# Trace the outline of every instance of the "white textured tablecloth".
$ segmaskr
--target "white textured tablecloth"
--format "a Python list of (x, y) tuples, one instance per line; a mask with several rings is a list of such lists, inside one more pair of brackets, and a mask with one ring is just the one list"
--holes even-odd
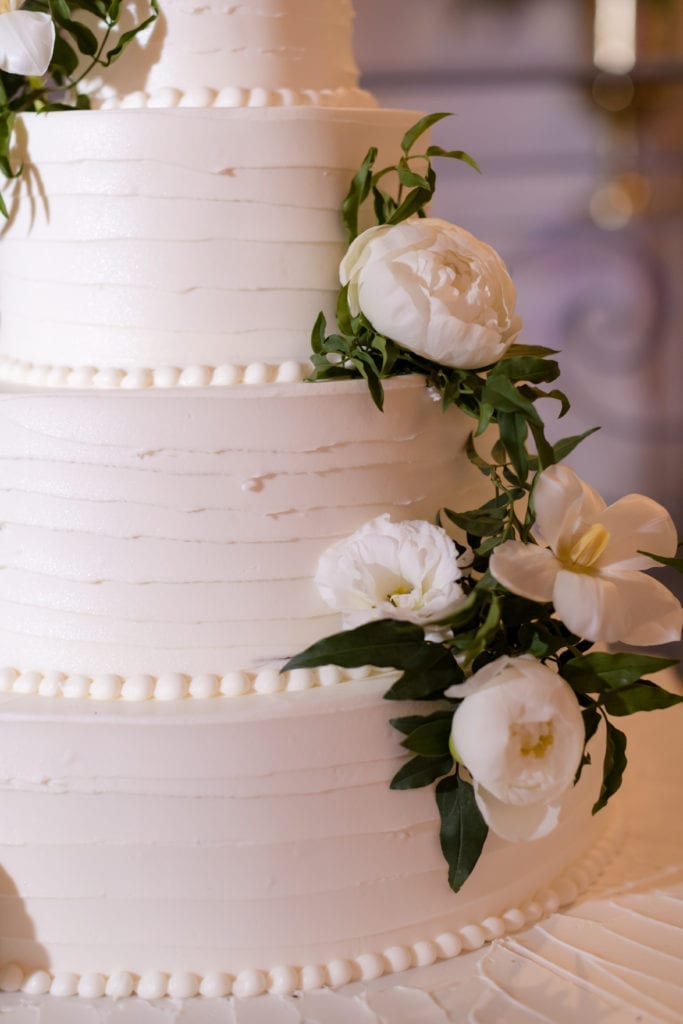
[(450, 961), (335, 992), (321, 992), (286, 998), (266, 996), (244, 1001), (193, 999), (184, 1003), (160, 1002), (33, 998), (20, 994), (0, 996), (0, 1024), (451, 1024), (682, 1024), (683, 1012), (683, 708), (640, 715), (623, 725), (629, 733), (630, 762), (620, 806), (626, 829), (624, 843), (599, 881), (571, 908), (521, 932)]

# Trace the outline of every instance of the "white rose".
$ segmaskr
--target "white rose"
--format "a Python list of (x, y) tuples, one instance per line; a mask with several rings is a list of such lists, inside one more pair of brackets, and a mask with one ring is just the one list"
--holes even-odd
[(331, 608), (343, 613), (344, 628), (352, 628), (376, 619), (395, 618), (423, 625), (437, 621), (451, 614), (463, 599), (456, 549), (452, 541), (444, 530), (424, 521), (392, 523), (386, 514), (367, 523), (348, 538), (336, 543), (320, 557), (315, 581), (323, 599)]
[(451, 737), (453, 751), (472, 776), (476, 801), (489, 828), (502, 838), (515, 841), (539, 838), (553, 830), (557, 824), (563, 795), (572, 785), (584, 750), (585, 732), (581, 711), (576, 696), (565, 680), (532, 656), (517, 658), (502, 657), (474, 674), (466, 685), (451, 687), (446, 696), (465, 698), (454, 714)]
[(678, 641), (683, 623), (681, 603), (664, 585), (641, 571), (658, 565), (641, 551), (667, 557), (675, 555), (678, 543), (676, 527), (666, 509), (648, 497), (635, 494), (625, 496), (608, 507), (602, 498), (565, 465), (554, 465), (539, 474), (534, 493), (536, 520), (533, 532), (539, 544), (525, 544), (511, 539), (495, 549), (490, 560), (490, 573), (511, 592), (540, 603), (553, 602), (558, 616), (575, 635), (596, 642), (620, 642), (647, 646)]
[(367, 230), (352, 243), (340, 267), (341, 283), (349, 286), (349, 303), (353, 316), (362, 312), (377, 331), (408, 350), (445, 366), (467, 368), (479, 368), (497, 362), (519, 334), (522, 322), (515, 314), (516, 292), (503, 261), (494, 249), (461, 228), (441, 219), (417, 217), (393, 226), (384, 225)]

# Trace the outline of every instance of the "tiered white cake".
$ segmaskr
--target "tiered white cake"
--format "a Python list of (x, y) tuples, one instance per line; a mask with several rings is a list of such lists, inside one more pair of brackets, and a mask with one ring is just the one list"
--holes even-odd
[(107, 85), (103, 110), (26, 116), (18, 135), (27, 161), (0, 250), (4, 390), (0, 397), (0, 651), (1, 961), (0, 988), (53, 993), (171, 995), (280, 992), (364, 978), (457, 954), (554, 907), (598, 870), (599, 854), (560, 887), (530, 899), (587, 849), (597, 834), (588, 814), (598, 781), (588, 773), (568, 801), (561, 825), (549, 838), (517, 847), (492, 837), (474, 874), (457, 897), (448, 888), (432, 791), (393, 793), (387, 788), (403, 754), (388, 721), (397, 709), (381, 699), (389, 681), (371, 670), (277, 673), (286, 658), (339, 626), (312, 584), (322, 550), (377, 514), (429, 519), (443, 503), (473, 507), (481, 479), (463, 455), (469, 423), (454, 410), (445, 416), (417, 377), (389, 382), (385, 414), (376, 411), (362, 382), (304, 384), (311, 326), (321, 306), (331, 315), (344, 239), (337, 213), (350, 176), (371, 144), (393, 160), (413, 114), (375, 109), (357, 84), (350, 51), (351, 9), (347, 0), (260, 0), (259, 5), (165, 0), (164, 21), (129, 71), (134, 92)]

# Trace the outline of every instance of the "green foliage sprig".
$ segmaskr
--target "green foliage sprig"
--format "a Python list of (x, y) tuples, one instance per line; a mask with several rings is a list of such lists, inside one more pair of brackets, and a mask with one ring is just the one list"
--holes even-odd
[[(374, 401), (379, 408), (383, 407), (382, 380), (392, 376), (415, 373), (423, 374), (445, 396), (467, 390), (468, 384), (464, 371), (452, 370), (408, 352), (378, 333), (364, 315), (353, 316), (348, 304), (348, 287), (340, 290), (336, 312), (338, 331), (328, 335), (326, 316), (320, 313), (312, 331), (312, 380), (329, 380), (362, 376), (367, 381)], [(350, 244), (359, 235), (361, 212), (370, 201), (376, 223), (395, 225), (414, 216), (423, 218), (436, 190), (437, 179), (433, 158), (444, 158), (464, 162), (479, 172), (477, 162), (463, 150), (447, 150), (431, 144), (421, 154), (412, 151), (430, 128), (451, 114), (442, 112), (425, 116), (404, 134), (401, 144), (402, 155), (397, 164), (375, 169), (379, 150), (371, 148), (353, 179), (342, 205), (342, 218)], [(396, 185), (395, 194), (388, 190), (388, 181)]]
[[(436, 522), (455, 525), (471, 551), (471, 563), (461, 582), (466, 597), (455, 613), (435, 624), (443, 639), (428, 639), (422, 627), (394, 619), (375, 621), (324, 639), (287, 662), (282, 671), (331, 664), (350, 669), (368, 665), (395, 669), (399, 676), (384, 697), (393, 701), (427, 702), (427, 711), (391, 720), (411, 756), (392, 779), (392, 789), (402, 790), (434, 785), (441, 823), (440, 842), (448, 864), (450, 887), (457, 892), (478, 862), (488, 831), (468, 776), (454, 758), (449, 743), (453, 713), (461, 702), (451, 693), (473, 673), (501, 657), (530, 655), (555, 669), (572, 687), (582, 710), (585, 733), (584, 755), (575, 780), (590, 761), (588, 744), (603, 722), (607, 733), (601, 789), (592, 813), (599, 811), (619, 789), (626, 765), (626, 736), (610, 721), (636, 712), (666, 708), (683, 700), (643, 677), (676, 664), (673, 660), (637, 654), (594, 653), (591, 642), (574, 635), (557, 617), (552, 603), (537, 603), (510, 592), (489, 573), (490, 556), (497, 546), (510, 539), (533, 544), (534, 492), (539, 472), (566, 458), (593, 430), (550, 444), (536, 403), (545, 398), (558, 402), (560, 418), (570, 409), (564, 392), (539, 386), (553, 384), (561, 373), (552, 349), (514, 344), (497, 364), (474, 371), (448, 368), (409, 353), (375, 331), (365, 317), (350, 314), (347, 289), (341, 289), (338, 306), (338, 333), (327, 335), (325, 318), (321, 313), (312, 334), (314, 380), (363, 376), (379, 409), (383, 402), (382, 380), (390, 376), (419, 372), (440, 395), (444, 409), (454, 404), (475, 422), (466, 445), (467, 457), (490, 482), (494, 496), (478, 508), (466, 511), (440, 510)], [(437, 184), (430, 158), (443, 155), (477, 165), (465, 153), (430, 147), (422, 155), (412, 155), (413, 146), (430, 126), (448, 115), (438, 114), (422, 120), (404, 136), (399, 164), (375, 172), (376, 150), (370, 149), (344, 200), (343, 217), (351, 242), (357, 236), (361, 206), (371, 197), (378, 224), (397, 223), (410, 216), (422, 216)], [(392, 171), (400, 186), (395, 197), (385, 191), (383, 182)], [(479, 451), (478, 439), (492, 431), (496, 442)], [(651, 556), (658, 562), (683, 569), (683, 560)], [(427, 167), (421, 175), (411, 167), (416, 159)]]
[[(41, 77), (25, 77), (0, 71), (0, 170), (9, 180), (22, 174), (22, 167), (12, 167), (10, 153), (15, 118), (19, 113), (89, 109), (91, 97), (79, 87), (96, 67), (106, 68), (116, 61), (136, 36), (156, 20), (159, 13), (158, 0), (149, 0), (149, 14), (129, 30), (119, 33), (118, 29), (123, 11), (121, 0), (28, 0), (23, 9), (49, 14), (55, 23), (56, 37), (52, 58), (46, 74)], [(0, 213), (7, 218), (8, 212), (4, 198), (0, 194)]]

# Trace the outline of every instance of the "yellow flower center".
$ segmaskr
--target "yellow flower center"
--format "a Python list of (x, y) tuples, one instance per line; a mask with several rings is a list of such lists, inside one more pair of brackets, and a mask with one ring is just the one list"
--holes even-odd
[(535, 723), (514, 724), (511, 730), (512, 734), (519, 742), (521, 756), (542, 759), (553, 745), (554, 739), (552, 721)]
[(575, 542), (568, 554), (568, 560), (576, 566), (585, 569), (592, 568), (607, 546), (610, 540), (609, 531), (601, 524), (595, 523)]
[(12, 9), (11, 4), (11, 0), (0, 0), (0, 15), (7, 13)]
[(405, 584), (397, 587), (394, 591), (387, 595), (387, 601), (397, 606), (398, 604), (397, 598), (411, 593), (413, 589), (410, 585)]

